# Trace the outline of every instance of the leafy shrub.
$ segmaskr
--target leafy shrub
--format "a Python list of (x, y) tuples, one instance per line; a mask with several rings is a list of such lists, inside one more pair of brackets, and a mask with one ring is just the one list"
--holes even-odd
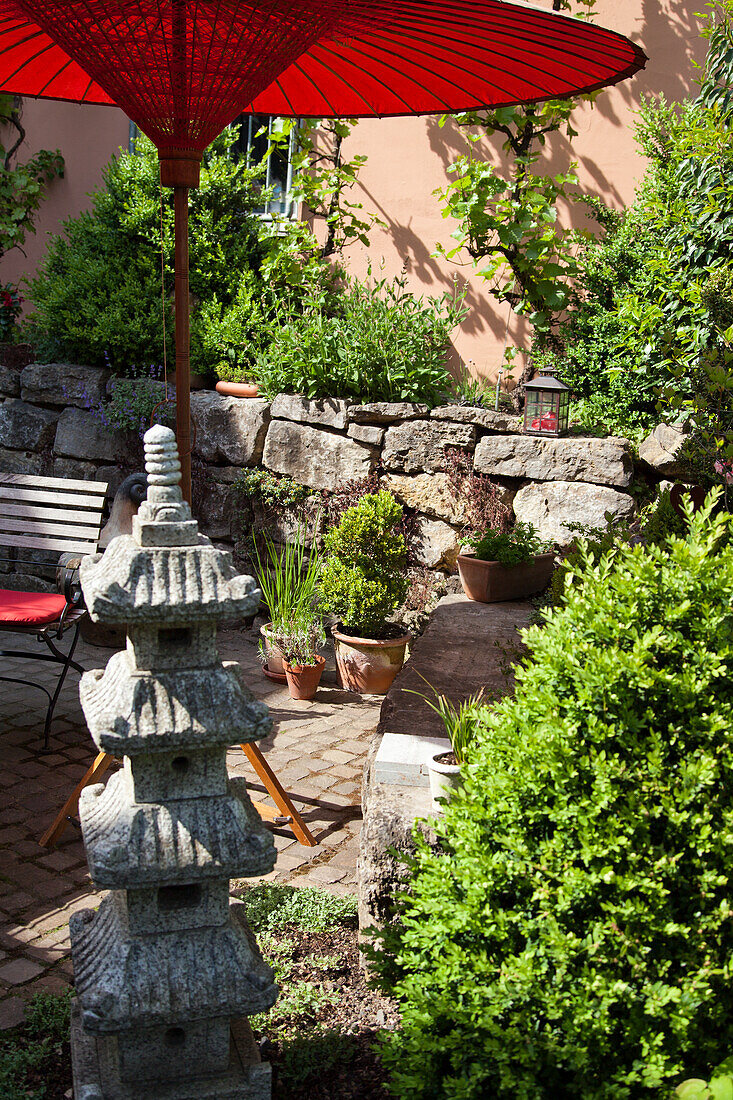
[(663, 490), (655, 500), (643, 509), (636, 521), (619, 520), (607, 513), (607, 524), (605, 528), (576, 524), (569, 525), (577, 535), (566, 549), (553, 575), (549, 590), (550, 602), (553, 606), (564, 602), (567, 585), (582, 581), (583, 567), (586, 562), (597, 564), (604, 555), (611, 556), (619, 546), (641, 541), (646, 544), (663, 546), (671, 536), (685, 536), (689, 526), (686, 518), (678, 513), (672, 505), (669, 490)]
[(604, 555), (610, 555), (621, 542), (626, 541), (627, 530), (609, 522), (606, 528), (595, 528), (582, 525), (572, 525), (571, 529), (579, 532), (571, 543), (567, 546), (553, 574), (548, 591), (550, 605), (555, 606), (563, 604), (568, 587), (582, 578), (583, 568), (586, 563), (597, 564)]
[(383, 636), (387, 619), (404, 598), (408, 585), (406, 573), (406, 548), (404, 536), (396, 531), (403, 514), (402, 508), (387, 491), (365, 495), (359, 503), (346, 510), (338, 526), (329, 530), (325, 537), (325, 556), (320, 589), (322, 610), (336, 615), (345, 631), (354, 635), (375, 638)]
[(676, 1088), (671, 1100), (733, 1100), (733, 1058), (727, 1058), (713, 1073), (709, 1082), (699, 1079), (688, 1079)]
[(687, 519), (674, 508), (671, 502), (670, 490), (666, 489), (659, 494), (657, 499), (644, 513), (642, 517), (642, 532), (644, 540), (648, 543), (659, 545), (664, 543), (672, 536), (683, 536), (687, 533), (688, 527)]
[(269, 471), (258, 468), (244, 469), (235, 482), (235, 487), (248, 496), (259, 501), (266, 507), (286, 507), (302, 503), (311, 495), (312, 490), (287, 476), (277, 476)]
[(346, 284), (335, 306), (323, 299), (311, 303), (301, 316), (286, 316), (273, 334), (272, 344), (257, 358), (256, 377), (264, 396), (273, 397), (278, 393), (297, 393), (309, 398), (332, 396), (361, 401), (423, 401), (434, 404), (450, 389), (451, 378), (445, 366), (450, 334), (463, 316), (463, 308), (448, 295), (425, 300), (407, 292), (403, 277), (389, 284), (385, 279), (370, 286), (354, 280)]
[(499, 529), (489, 528), (463, 540), (463, 545), (473, 550), (475, 557), (483, 561), (498, 561), (503, 567), (512, 567), (529, 561), (533, 556), (547, 551), (552, 545), (541, 540), (537, 531), (531, 523), (517, 520), (511, 529)]
[(682, 1076), (706, 1075), (732, 1047), (733, 1023), (731, 885), (730, 852), (733, 841), (733, 740), (729, 719), (733, 696), (733, 547), (721, 544), (732, 520), (724, 514), (712, 517), (710, 502), (693, 518), (687, 539), (672, 538), (667, 547), (624, 546), (586, 568), (561, 609), (549, 612), (546, 624), (523, 633), (531, 657), (518, 672), (516, 695), (483, 712), (472, 770), (436, 825), (438, 848), (430, 848), (417, 830), (408, 891), (399, 899), (401, 922), (384, 933), (382, 971), (402, 1005), (402, 1031), (385, 1040), (394, 1096), (420, 1100), (502, 1100), (636, 1100), (665, 1097)]
[(258, 356), (268, 345), (271, 335), (272, 313), (275, 301), (273, 289), (262, 282), (253, 271), (244, 271), (231, 301), (221, 300), (218, 294), (202, 302), (200, 308), (200, 337), (205, 361), (211, 365), (218, 379), (229, 381), (251, 381), (254, 375), (254, 365)]
[[(164, 311), (169, 357), (173, 354), (172, 300), (174, 235), (172, 202), (167, 191), (161, 214), (158, 157), (152, 143), (140, 136), (134, 153), (114, 157), (104, 174), (104, 187), (92, 195), (92, 209), (64, 222), (64, 235), (52, 238), (45, 261), (30, 284), (30, 297), (36, 309), (31, 322), (32, 341), (46, 358), (101, 364), (107, 352), (112, 368), (120, 373), (149, 362), (153, 348), (162, 353)], [(194, 303), (207, 303), (205, 310), (194, 307), (191, 319), (192, 368), (203, 372), (213, 367), (223, 356), (218, 341), (227, 337), (214, 324), (234, 302), (245, 311), (245, 290), (239, 290), (242, 279), (248, 292), (259, 265), (258, 221), (253, 211), (258, 201), (256, 186), (259, 172), (228, 155), (233, 133), (226, 131), (205, 151), (200, 187), (190, 192), (190, 288)], [(161, 287), (161, 215), (163, 223), (166, 299), (164, 307)], [(261, 322), (254, 294), (251, 298), (252, 329)]]

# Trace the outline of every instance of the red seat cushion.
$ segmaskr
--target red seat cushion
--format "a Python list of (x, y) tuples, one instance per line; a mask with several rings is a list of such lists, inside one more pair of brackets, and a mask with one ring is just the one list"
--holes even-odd
[(5, 590), (0, 588), (0, 622), (12, 622), (20, 624), (42, 624), (54, 622), (59, 619), (67, 603), (64, 595)]

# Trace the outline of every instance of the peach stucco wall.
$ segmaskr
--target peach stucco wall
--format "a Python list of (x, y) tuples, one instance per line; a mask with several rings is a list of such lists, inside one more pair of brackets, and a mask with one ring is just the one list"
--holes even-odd
[[(469, 267), (452, 265), (433, 256), (437, 242), (449, 243), (452, 224), (442, 218), (434, 190), (446, 183), (445, 169), (464, 148), (465, 140), (456, 127), (440, 128), (436, 118), (361, 121), (346, 148), (369, 156), (360, 178), (359, 199), (386, 223), (386, 230), (373, 229), (369, 249), (351, 248), (346, 257), (353, 273), (364, 276), (369, 266), (391, 277), (405, 267), (411, 290), (438, 295), (451, 288), (456, 275), (467, 282), (468, 317), (455, 339), (456, 358), (471, 364), (471, 371), (493, 378), (500, 363), (505, 342), (521, 344), (526, 335), (516, 317), (495, 303)], [(630, 201), (645, 167), (632, 135), (634, 115), (642, 96), (664, 94), (670, 101), (695, 92), (693, 61), (705, 55), (692, 0), (597, 0), (596, 22), (620, 31), (642, 45), (650, 59), (644, 72), (601, 95), (593, 109), (584, 106), (574, 117), (578, 133), (571, 152), (567, 141), (561, 138), (549, 162), (553, 171), (577, 159), (581, 186), (619, 208)], [(28, 238), (26, 258), (16, 252), (5, 257), (0, 268), (1, 280), (17, 280), (35, 269), (44, 252), (48, 234), (59, 231), (63, 218), (88, 206), (88, 193), (100, 183), (102, 166), (119, 147), (127, 144), (128, 122), (116, 108), (84, 107), (58, 103), (26, 101), (24, 112), (28, 149), (60, 147), (67, 161), (65, 177), (53, 184), (39, 217), (36, 236)], [(486, 154), (497, 156), (499, 141)]]
[(89, 207), (89, 193), (101, 185), (103, 167), (120, 147), (127, 147), (129, 123), (125, 115), (116, 108), (80, 105), (49, 101), (26, 99), (23, 105), (22, 121), (28, 137), (19, 155), (21, 159), (40, 149), (60, 149), (65, 159), (64, 177), (50, 184), (47, 197), (36, 220), (36, 233), (27, 238), (24, 255), (16, 249), (0, 261), (0, 278), (4, 281), (16, 281), (33, 272), (45, 254), (49, 234), (60, 233), (64, 219)]

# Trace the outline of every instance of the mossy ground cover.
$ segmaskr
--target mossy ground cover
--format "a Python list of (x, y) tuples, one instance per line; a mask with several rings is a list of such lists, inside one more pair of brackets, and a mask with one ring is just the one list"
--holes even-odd
[(244, 892), (250, 922), (267, 961), (274, 966), (282, 994), (273, 1009), (250, 1020), (264, 1057), (273, 1064), (274, 1078), (273, 1100), (371, 1100), (386, 1095), (386, 1076), (374, 1044), (379, 1030), (397, 1026), (395, 1006), (369, 985), (359, 962), (355, 897), (337, 898), (315, 889), (263, 884)]
[(0, 1097), (4, 1100), (61, 1100), (72, 1084), (69, 1036), (69, 1017), (71, 994), (62, 995), (41, 993), (31, 1000), (27, 1009), (24, 1023), (0, 1036)]

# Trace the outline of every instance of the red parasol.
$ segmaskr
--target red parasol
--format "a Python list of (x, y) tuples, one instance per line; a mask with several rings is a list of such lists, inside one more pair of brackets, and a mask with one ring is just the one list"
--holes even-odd
[(647, 61), (641, 49), (619, 34), (545, 9), (495, 0), (0, 0), (0, 92), (120, 106), (159, 149), (162, 184), (173, 187), (176, 225), (175, 269), (177, 434), (185, 495), (190, 499), (189, 334), (188, 299), (188, 188), (197, 186), (203, 149), (243, 110), (285, 116), (346, 117), (409, 115), (531, 102), (595, 90), (635, 74)]

